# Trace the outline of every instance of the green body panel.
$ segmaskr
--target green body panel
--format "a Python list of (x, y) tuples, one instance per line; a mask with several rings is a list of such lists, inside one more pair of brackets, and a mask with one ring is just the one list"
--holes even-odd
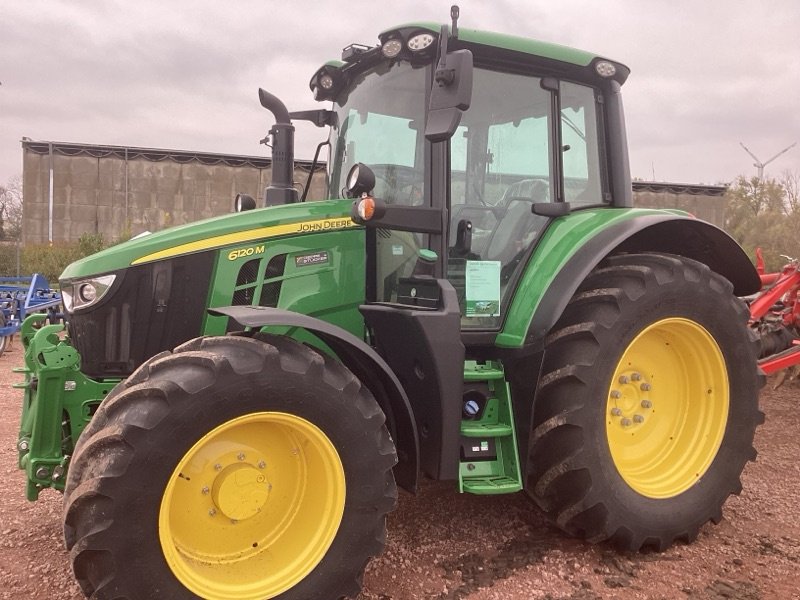
[[(546, 291), (563, 267), (578, 250), (603, 230), (617, 223), (645, 215), (653, 215), (664, 214), (662, 210), (617, 208), (597, 208), (578, 211), (557, 219), (547, 228), (525, 269), (510, 304), (503, 327), (495, 341), (498, 346), (514, 348), (522, 346), (534, 315)], [(687, 214), (677, 211), (671, 211), (677, 214)]]
[[(295, 235), (314, 232), (290, 231), (281, 234), (277, 227), (325, 219), (346, 219), (349, 227), (353, 225), (349, 217), (352, 200), (332, 200), (275, 206), (222, 216), (171, 228), (132, 239), (70, 264), (61, 275), (60, 279), (71, 279), (101, 274), (125, 268), (154, 254), (172, 249), (182, 254), (217, 248), (229, 247), (233, 248), (250, 246), (255, 241), (280, 235)], [(269, 228), (277, 228), (271, 231), (263, 231)]]
[[(534, 56), (547, 58), (581, 66), (587, 66), (598, 56), (595, 54), (561, 45), (530, 39), (487, 31), (458, 27), (458, 34), (459, 40), (469, 43), (516, 51)], [(442, 25), (430, 22), (413, 22), (403, 24), (384, 31), (381, 35), (400, 29), (413, 28), (430, 31), (439, 34)]]
[[(172, 228), (123, 243), (71, 264), (62, 275), (62, 279), (87, 277), (123, 269), (152, 260), (164, 260), (195, 252), (215, 251), (216, 259), (207, 299), (208, 307), (231, 305), (231, 290), (243, 293), (249, 304), (257, 304), (265, 288), (271, 285), (280, 287), (278, 307), (314, 316), (337, 325), (359, 337), (364, 337), (364, 323), (358, 308), (365, 296), (365, 232), (349, 219), (351, 200), (335, 200), (263, 208)], [(77, 350), (59, 335), (64, 326), (51, 325), (36, 329), (37, 315), (24, 322), (21, 335), (26, 352), (25, 382), (17, 386), (24, 389), (23, 413), (19, 437), (19, 466), (27, 472), (27, 497), (33, 501), (46, 486), (62, 490), (74, 444), (96, 408), (119, 380), (95, 381), (82, 374)], [(225, 334), (228, 319), (207, 315), (201, 331), (207, 335)], [(285, 265), (275, 277), (265, 276), (264, 264), (277, 255), (285, 255)], [(318, 339), (301, 331), (291, 331), (290, 336), (323, 347)], [(249, 262), (254, 276), (241, 281), (242, 267)]]
[[(336, 325), (362, 339), (364, 326), (358, 307), (365, 300), (365, 231), (360, 228), (349, 228), (336, 231), (272, 240), (258, 240), (251, 246), (264, 251), (254, 255), (238, 257), (232, 260), (225, 248), (218, 253), (208, 304), (211, 308), (230, 304), (231, 290), (247, 295), (253, 304), (259, 304), (269, 289), (280, 290), (276, 307), (315, 317)], [(226, 332), (227, 317), (207, 315), (203, 328), (204, 335), (220, 335)], [(285, 267), (282, 273), (273, 277), (264, 277), (266, 269), (260, 265), (269, 264), (273, 257), (286, 255)], [(259, 267), (253, 280), (237, 285), (237, 279), (244, 264), (258, 260)], [(292, 337), (308, 339), (298, 333)]]
[(49, 486), (63, 491), (69, 459), (75, 443), (101, 401), (120, 380), (111, 380), (100, 382), (90, 379), (81, 373), (79, 353), (59, 335), (64, 329), (63, 325), (47, 325), (37, 328), (46, 320), (46, 315), (33, 315), (24, 322), (20, 334), (25, 352), (25, 367), (16, 371), (25, 374), (25, 382), (14, 386), (25, 390), (18, 443), (18, 464), (27, 474), (26, 496), (30, 501), (36, 500), (41, 489)]

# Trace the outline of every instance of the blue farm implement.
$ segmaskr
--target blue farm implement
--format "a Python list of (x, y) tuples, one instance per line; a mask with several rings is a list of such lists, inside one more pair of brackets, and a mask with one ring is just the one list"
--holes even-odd
[(22, 323), (29, 314), (47, 312), (49, 321), (56, 322), (61, 316), (61, 296), (58, 291), (51, 289), (46, 278), (38, 273), (31, 276), (17, 277), (0, 277), (0, 356), (6, 349), (12, 336), (19, 331)]

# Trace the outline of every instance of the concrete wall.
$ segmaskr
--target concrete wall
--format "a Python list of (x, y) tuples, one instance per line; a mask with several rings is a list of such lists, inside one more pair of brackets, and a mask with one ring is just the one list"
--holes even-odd
[[(59, 144), (54, 144), (52, 156), (53, 174), (53, 203), (52, 238), (54, 242), (76, 240), (85, 233), (102, 235), (107, 241), (228, 213), (232, 210), (234, 196), (240, 192), (252, 195), (260, 202), (265, 187), (271, 179), (269, 161), (263, 158), (201, 155), (191, 153)], [(49, 193), (51, 157), (49, 144), (23, 142), (23, 243), (46, 243), (49, 239)], [(315, 174), (309, 196), (318, 199), (324, 195), (324, 172), (319, 170)], [(308, 164), (298, 163), (294, 181), (306, 183)]]

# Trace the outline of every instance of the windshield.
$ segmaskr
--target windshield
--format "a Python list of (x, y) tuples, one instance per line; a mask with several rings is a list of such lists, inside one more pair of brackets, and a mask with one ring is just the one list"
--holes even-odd
[(402, 62), (391, 65), (383, 64), (361, 75), (353, 83), (350, 91), (342, 92), (334, 106), (337, 116), (336, 123), (331, 132), (331, 150), (330, 197), (344, 197), (345, 179), (350, 168), (358, 162), (368, 165), (376, 175), (375, 196), (389, 203), (414, 205), (424, 203), (424, 125), (425, 121), (427, 69)]

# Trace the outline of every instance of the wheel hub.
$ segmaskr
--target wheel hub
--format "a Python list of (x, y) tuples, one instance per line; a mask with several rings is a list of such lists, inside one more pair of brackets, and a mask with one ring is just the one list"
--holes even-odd
[(611, 422), (620, 427), (626, 428), (643, 425), (655, 410), (651, 397), (653, 387), (646, 376), (635, 370), (628, 369), (621, 372), (610, 392), (609, 406), (611, 418)]
[(232, 520), (241, 521), (252, 517), (259, 513), (268, 500), (270, 490), (270, 486), (263, 473), (251, 465), (247, 464), (234, 464), (223, 469), (215, 479), (211, 490), (213, 502), (219, 511)]

